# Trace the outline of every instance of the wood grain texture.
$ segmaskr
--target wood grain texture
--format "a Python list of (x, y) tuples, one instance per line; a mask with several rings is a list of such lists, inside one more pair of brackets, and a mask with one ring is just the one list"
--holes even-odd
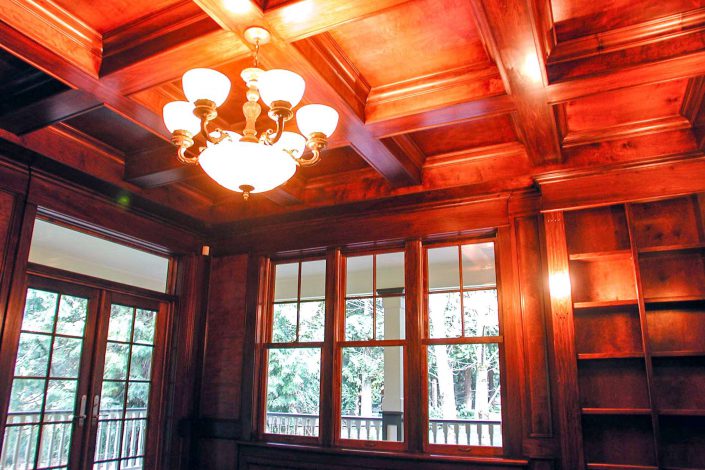
[(204, 417), (235, 419), (240, 417), (240, 406), (243, 349), (244, 345), (245, 303), (247, 272), (247, 256), (213, 258), (211, 265), (205, 338), (204, 367), (201, 388), (201, 401), (200, 414)]

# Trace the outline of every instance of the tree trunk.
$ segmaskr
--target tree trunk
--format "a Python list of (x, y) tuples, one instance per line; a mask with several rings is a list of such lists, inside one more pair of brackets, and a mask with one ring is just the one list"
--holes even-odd
[(361, 399), (361, 404), (360, 415), (366, 417), (372, 417), (372, 391), (370, 378), (366, 374), (362, 376)]
[[(454, 389), (453, 375), (449, 360), (447, 346), (443, 345), (432, 346), (436, 360), (439, 391), (439, 398), (443, 419), (457, 419), (457, 412)], [(434, 317), (430, 320), (436, 325), (444, 325), (444, 312), (439, 309), (430, 309), (429, 315)]]

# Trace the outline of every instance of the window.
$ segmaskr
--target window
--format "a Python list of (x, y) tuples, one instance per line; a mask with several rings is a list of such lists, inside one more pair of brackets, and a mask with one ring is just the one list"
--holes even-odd
[(319, 433), (321, 354), (324, 337), (325, 313), (325, 282), (326, 264), (324, 260), (276, 264), (270, 328), (266, 345), (267, 359), (267, 372), (265, 433), (317, 437)]
[(266, 322), (257, 355), (262, 366), (259, 424), (259, 435), (268, 439), (383, 450), (486, 455), (501, 455), (504, 443), (502, 365), (504, 344), (495, 253), (496, 239), (485, 239), (462, 242), (425, 245), (418, 241), (408, 242), (405, 250), (390, 248), (362, 251), (329, 250), (328, 261), (336, 264), (326, 268), (326, 260), (272, 262), (267, 281), (268, 306), (260, 317)]
[(428, 413), (429, 419), (429, 444), (502, 447), (501, 418), (500, 355), (502, 339), (500, 331), (494, 248), (494, 242), (479, 243), (426, 248), (426, 291), (427, 330), (424, 341), (427, 354)]
[(404, 252), (388, 253), (346, 257), (346, 272), (344, 340), (338, 343), (341, 355), (340, 439), (380, 441), (403, 441), (404, 371), (403, 359), (405, 343), (404, 258)]

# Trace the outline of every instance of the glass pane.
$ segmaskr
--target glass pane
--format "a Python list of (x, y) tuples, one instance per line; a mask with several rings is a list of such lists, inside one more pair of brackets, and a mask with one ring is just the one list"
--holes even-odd
[(298, 263), (287, 263), (285, 264), (277, 264), (275, 274), (275, 288), (274, 301), (294, 301), (298, 300), (298, 273), (299, 267)]
[(40, 443), (39, 464), (42, 467), (49, 467), (64, 466), (68, 464), (71, 440), (71, 435), (73, 427), (71, 423), (58, 423), (42, 426)]
[(321, 299), (325, 298), (325, 286), (326, 264), (325, 260), (318, 260), (314, 261), (302, 262), (301, 273), (301, 300), (310, 299)]
[(154, 338), (156, 318), (157, 311), (137, 309), (136, 312), (135, 325), (134, 342), (142, 343), (153, 344)]
[[(127, 420), (124, 424), (123, 436), (122, 457), (133, 457), (142, 456), (144, 453), (144, 449), (147, 420)], [(123, 462), (123, 468), (132, 468), (125, 466), (125, 462)]]
[(51, 345), (51, 336), (25, 333), (21, 333), (20, 338), (14, 373), (17, 376), (45, 376), (47, 372), (48, 361)]
[(79, 337), (83, 337), (87, 311), (88, 299), (84, 298), (62, 295), (60, 301), (57, 326), (57, 333)]
[(404, 252), (398, 252), (396, 253), (387, 253), (377, 255), (377, 259), (376, 263), (377, 273), (376, 285), (378, 293), (385, 293), (379, 291), (388, 290), (403, 290), (405, 286), (404, 279)]
[(51, 370), (51, 376), (56, 377), (77, 378), (79, 374), (81, 354), (83, 342), (82, 339), (72, 338), (56, 337), (54, 341)]
[(464, 245), (461, 248), (462, 255), (463, 283), (464, 287), (469, 288), (481, 286), (494, 286), (496, 282), (494, 243), (490, 242), (484, 243)]
[(139, 470), (143, 469), (144, 463), (143, 458), (131, 458), (122, 461), (121, 465), (121, 469), (128, 470)]
[[(116, 421), (99, 421), (96, 440), (96, 446), (95, 450), (94, 461), (114, 459), (119, 458), (123, 421), (118, 420)], [(109, 468), (117, 470), (117, 464), (114, 466), (101, 467), (105, 469)]]
[[(94, 464), (93, 469), (96, 470), (118, 470), (119, 466), (118, 462), (113, 461), (111, 462), (103, 462)], [(100, 432), (100, 428), (99, 426), (99, 430)]]
[(403, 347), (363, 347), (361, 348), (343, 348), (343, 355), (341, 401), (342, 405), (341, 420), (341, 438), (348, 439), (403, 441)]
[(147, 416), (147, 410), (149, 399), (150, 383), (130, 382), (128, 386), (127, 413), (126, 418), (145, 417)]
[(299, 341), (324, 341), (325, 301), (315, 301), (313, 302), (301, 302), (300, 308)]
[(500, 447), (502, 443), (501, 428), (501, 403), (499, 357), (499, 349), (496, 343), (484, 344), (438, 345), (428, 346), (428, 394), (429, 418), (429, 442), (437, 444), (492, 446)]
[(28, 331), (47, 332), (52, 332), (56, 310), (58, 294), (34, 289), (28, 289), (22, 325), (22, 330)]
[(349, 341), (367, 340), (372, 339), (373, 323), (373, 300), (370, 298), (355, 298), (346, 300), (346, 308), (345, 339)]
[(73, 380), (49, 380), (46, 402), (46, 410), (60, 412), (72, 417), (76, 404), (77, 381)]
[(132, 345), (132, 355), (130, 367), (130, 379), (150, 380), (153, 347), (151, 346)]
[(318, 436), (319, 432), (320, 372), (321, 352), (319, 348), (297, 348), (295, 349), (269, 349), (268, 354), (267, 398), (266, 409), (266, 433), (308, 436)]
[(34, 461), (39, 435), (39, 426), (11, 426), (6, 427), (4, 437), (2, 453), (0, 460), (1, 468), (6, 469), (21, 470), (35, 468)]
[(395, 297), (389, 297), (377, 298), (376, 325), (376, 338), (379, 340), (388, 339), (386, 340), (405, 339), (405, 301), (404, 297)]
[(131, 307), (114, 304), (111, 307), (108, 335), (109, 340), (128, 342), (131, 340), (133, 312), (133, 308)]
[(45, 380), (41, 379), (13, 379), (9, 409), (9, 413), (19, 413), (28, 414), (24, 417), (23, 422), (34, 422), (39, 421), (44, 396)]
[(284, 343), (289, 342), (294, 342), (296, 338), (297, 310), (297, 303), (285, 303), (283, 304), (274, 304), (273, 314), (272, 337), (272, 342), (280, 342)]
[(103, 381), (101, 394), (100, 409), (100, 419), (110, 419), (121, 418), (124, 404), (126, 382)]
[(106, 353), (103, 378), (110, 379), (125, 379), (127, 376), (128, 356), (129, 352), (129, 345), (109, 342), (107, 342)]
[(428, 272), (428, 284), (429, 290), (446, 289), (459, 289), (459, 251), (457, 246), (434, 248), (427, 250)]
[(346, 296), (362, 295), (371, 296), (373, 292), (373, 256), (358, 256), (346, 258)]
[(428, 310), (430, 333), (430, 338), (440, 338), (457, 337), (461, 336), (460, 299), (460, 292), (454, 292), (452, 293), (441, 293), (429, 294), (428, 299)]
[(464, 308), (465, 336), (495, 336), (499, 335), (499, 319), (498, 314), (497, 291), (493, 289), (489, 290), (481, 290), (464, 292)]

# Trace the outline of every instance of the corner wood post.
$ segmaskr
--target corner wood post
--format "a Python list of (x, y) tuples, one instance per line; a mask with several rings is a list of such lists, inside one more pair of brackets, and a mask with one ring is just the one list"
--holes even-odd
[(563, 212), (552, 212), (544, 215), (544, 224), (547, 259), (548, 281), (550, 304), (550, 323), (556, 382), (556, 399), (561, 440), (562, 469), (579, 469), (584, 468), (583, 446), (577, 376), (577, 363), (574, 339), (574, 327), (568, 253)]

